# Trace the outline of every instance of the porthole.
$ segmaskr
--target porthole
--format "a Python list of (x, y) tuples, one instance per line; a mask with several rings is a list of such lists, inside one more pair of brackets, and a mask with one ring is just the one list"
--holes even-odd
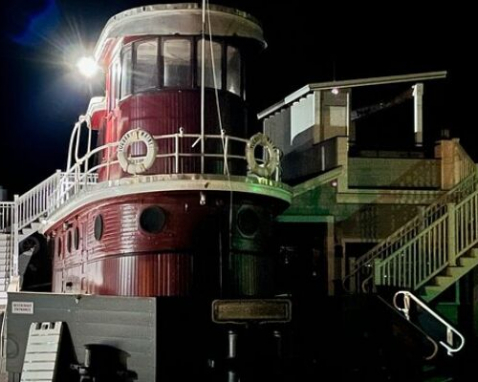
[(59, 258), (62, 254), (62, 241), (60, 237), (58, 239), (58, 247), (57, 254)]
[(237, 224), (239, 232), (244, 236), (251, 237), (255, 235), (259, 228), (259, 218), (257, 214), (253, 209), (249, 208), (243, 208), (238, 212), (237, 219)]
[(77, 251), (79, 249), (80, 239), (80, 232), (78, 227), (76, 227), (74, 233), (74, 246)]
[(67, 234), (67, 250), (70, 254), (71, 253), (72, 247), (72, 232), (70, 229)]
[(94, 226), (94, 235), (95, 239), (99, 241), (102, 237), (103, 235), (104, 227), (102, 215), (97, 215), (95, 219)]
[(144, 209), (141, 213), (139, 220), (140, 228), (147, 233), (156, 234), (162, 231), (164, 227), (166, 220), (166, 216), (165, 212), (161, 207), (157, 206), (152, 206)]
[(48, 241), (48, 250), (50, 258), (52, 258), (55, 254), (55, 240), (51, 235)]

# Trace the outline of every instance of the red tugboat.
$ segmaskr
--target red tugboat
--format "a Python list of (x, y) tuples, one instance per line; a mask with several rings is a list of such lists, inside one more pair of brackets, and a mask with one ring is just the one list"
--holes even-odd
[[(278, 152), (264, 135), (256, 135), (251, 139), (245, 97), (245, 68), (252, 55), (265, 46), (261, 28), (250, 15), (218, 6), (209, 7), (203, 36), (202, 10), (195, 4), (146, 6), (121, 13), (110, 19), (101, 35), (95, 51), (96, 59), (106, 74), (106, 98), (93, 100), (85, 118), (89, 130), (98, 130), (98, 145), (79, 158), (77, 152), (81, 126), (77, 126), (71, 139), (69, 171), (79, 184), (88, 176), (98, 180), (95, 186), (49, 218), (49, 225), (45, 233), (51, 245), (54, 264), (53, 291), (128, 296), (189, 296), (194, 294), (231, 297), (269, 295), (272, 291), (270, 272), (272, 261), (269, 242), (271, 221), (290, 201), (291, 193), (279, 181)], [(258, 146), (265, 147), (265, 163), (255, 159)]]

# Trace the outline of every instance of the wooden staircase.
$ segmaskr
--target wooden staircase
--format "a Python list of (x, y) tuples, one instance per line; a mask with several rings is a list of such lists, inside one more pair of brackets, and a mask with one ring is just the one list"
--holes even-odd
[(418, 294), (427, 302), (431, 302), (448, 288), (454, 284), (478, 265), (478, 174), (475, 168), (471, 175), (461, 182), (457, 186), (440, 197), (436, 202), (429, 206), (416, 217), (378, 244), (358, 260), (355, 267), (344, 280), (344, 287), (351, 292), (378, 292), (381, 288), (403, 289), (412, 291)]
[(478, 265), (478, 249), (474, 248), (465, 255), (459, 258), (456, 266), (448, 266), (443, 272), (436, 276), (422, 288), (420, 296), (425, 302), (430, 302), (447, 289), (456, 283), (460, 279), (467, 274)]

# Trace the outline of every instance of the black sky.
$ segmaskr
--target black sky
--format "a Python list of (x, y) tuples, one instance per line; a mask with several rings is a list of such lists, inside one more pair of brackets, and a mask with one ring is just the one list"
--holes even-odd
[[(382, 2), (378, 5), (369, 5), (359, 2), (351, 6), (344, 2), (314, 2), (298, 0), (288, 3), (279, 3), (267, 1), (233, 1), (223, 0), (216, 3), (239, 8), (252, 14), (262, 21), (269, 48), (260, 55), (248, 81), (253, 85), (249, 97), (253, 110), (259, 111), (307, 83), (354, 78), (442, 70), (448, 70), (449, 78), (444, 82), (427, 87), (426, 100), (433, 109), (425, 123), (425, 130), (449, 128), (454, 136), (461, 137), (463, 145), (478, 159), (475, 130), (476, 50), (473, 11), (458, 4), (443, 6), (431, 5), (427, 8), (417, 2)], [(53, 173), (58, 168), (64, 168), (70, 131), (79, 114), (84, 113), (92, 90), (83, 82), (76, 82), (67, 65), (68, 47), (82, 40), (85, 45), (93, 46), (106, 21), (115, 14), (128, 8), (151, 3), (151, 1), (117, 0), (17, 0), (2, 5), (1, 62), (1, 89), (0, 184), (12, 193), (22, 193)], [(53, 7), (47, 18), (34, 19), (48, 7)], [(438, 95), (428, 96), (436, 87)], [(31, 27), (32, 20), (36, 20), (36, 29)]]

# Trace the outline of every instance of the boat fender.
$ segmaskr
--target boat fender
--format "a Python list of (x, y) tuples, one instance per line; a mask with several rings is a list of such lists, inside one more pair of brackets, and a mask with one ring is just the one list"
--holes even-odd
[[(267, 136), (261, 133), (257, 133), (252, 136), (246, 146), (246, 158), (249, 170), (253, 173), (261, 177), (270, 177), (276, 170), (279, 163), (279, 151)], [(255, 157), (255, 149), (258, 144), (266, 150), (267, 154), (263, 163), (258, 163)]]
[[(131, 130), (125, 133), (119, 142), (117, 152), (117, 157), (122, 170), (133, 175), (142, 173), (151, 168), (156, 158), (158, 149), (157, 144), (152, 135), (146, 131), (138, 128), (138, 129)], [(128, 156), (128, 149), (131, 144), (143, 141), (147, 149), (146, 155), (141, 157), (132, 158)]]

